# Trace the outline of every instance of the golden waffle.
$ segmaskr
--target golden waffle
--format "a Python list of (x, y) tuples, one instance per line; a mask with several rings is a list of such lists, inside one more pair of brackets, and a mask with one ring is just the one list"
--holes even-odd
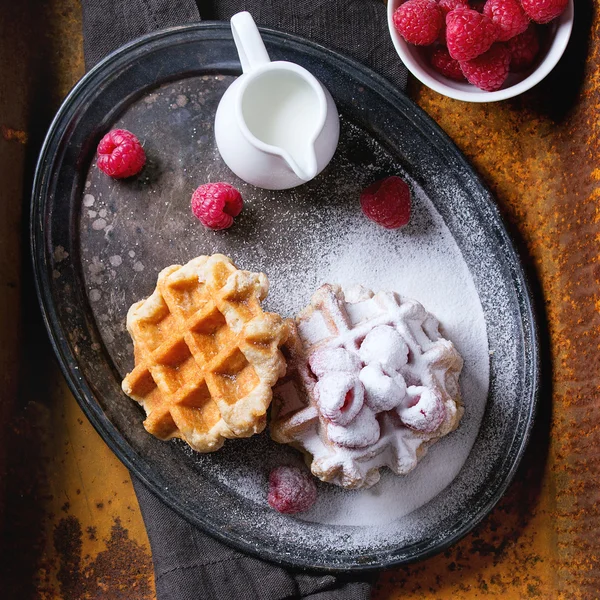
[(165, 268), (159, 275), (156, 289), (150, 297), (132, 305), (128, 312), (127, 327), (134, 343), (135, 369), (124, 378), (122, 385), (124, 392), (143, 406), (147, 415), (144, 425), (147, 431), (160, 439), (181, 438), (199, 452), (213, 452), (223, 445), (225, 438), (248, 437), (265, 429), (266, 413), (272, 398), (272, 387), (286, 371), (285, 360), (279, 349), (289, 335), (288, 325), (279, 315), (263, 312), (261, 302), (268, 293), (268, 280), (264, 274), (238, 270), (229, 258), (217, 254), (195, 258), (183, 266), (175, 265)]
[[(359, 286), (346, 293), (338, 286), (326, 284), (314, 294), (310, 305), (299, 314), (284, 350), (288, 363), (288, 373), (275, 387), (271, 412), (270, 433), (275, 441), (292, 445), (304, 453), (313, 474), (322, 480), (350, 489), (371, 487), (380, 479), (380, 467), (386, 466), (396, 474), (405, 474), (414, 469), (431, 444), (456, 428), (463, 413), (458, 382), (463, 361), (451, 342), (440, 337), (437, 320), (418, 303), (389, 292), (374, 293)], [(362, 375), (373, 365), (361, 350), (369, 334), (378, 328), (390, 332), (403, 344), (405, 361), (393, 368), (392, 374), (403, 388), (388, 397), (393, 399), (393, 406), (378, 407)], [(318, 386), (330, 375), (353, 378), (363, 399), (360, 410), (346, 423), (336, 429), (325, 409), (327, 400)], [(331, 351), (339, 354), (340, 350), (346, 358), (346, 363), (334, 359), (320, 375), (314, 372), (315, 357)], [(425, 398), (433, 399), (431, 419), (420, 410)], [(358, 436), (352, 443), (339, 439), (340, 432)], [(387, 355), (380, 347), (382, 361), (373, 363), (383, 364)]]

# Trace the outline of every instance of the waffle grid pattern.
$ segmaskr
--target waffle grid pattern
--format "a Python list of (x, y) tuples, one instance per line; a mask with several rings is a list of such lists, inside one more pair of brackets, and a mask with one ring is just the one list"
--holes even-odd
[(265, 275), (238, 270), (227, 257), (216, 255), (194, 259), (184, 266), (174, 265), (166, 268), (159, 274), (156, 290), (149, 298), (133, 305), (128, 312), (127, 326), (133, 340), (136, 367), (125, 378), (122, 386), (125, 393), (142, 404), (147, 414), (144, 424), (146, 430), (161, 439), (181, 438), (198, 451), (207, 452), (219, 449), (226, 438), (247, 437), (264, 429), (266, 421), (266, 412), (272, 397), (271, 388), (285, 371), (285, 361), (279, 349), (288, 336), (288, 326), (278, 315), (262, 312), (261, 303), (268, 291), (268, 282)]

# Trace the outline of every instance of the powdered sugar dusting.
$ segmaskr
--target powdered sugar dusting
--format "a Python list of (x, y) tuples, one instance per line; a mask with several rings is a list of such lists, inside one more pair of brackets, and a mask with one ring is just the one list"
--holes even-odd
[[(364, 389), (356, 374), (345, 372), (333, 372), (325, 373), (315, 386), (315, 393), (317, 397), (320, 412), (335, 425), (343, 427), (349, 424), (358, 414), (364, 404)], [(376, 426), (377, 432), (380, 427)]]
[[(392, 292), (373, 292), (365, 288), (357, 304), (347, 303), (342, 287), (326, 284), (314, 293), (310, 306), (298, 316), (300, 331), (304, 321), (313, 322), (315, 314), (322, 313), (324, 327), (309, 340), (303, 339), (305, 352), (300, 352), (295, 338), (290, 341), (289, 376), (307, 396), (307, 406), (296, 411), (288, 410), (287, 387), (275, 385), (271, 425), (272, 439), (306, 449), (310, 448), (312, 473), (323, 481), (351, 489), (370, 487), (379, 481), (381, 468), (386, 467), (398, 475), (406, 474), (436, 439), (455, 430), (464, 411), (457, 404), (459, 397), (459, 376), (464, 362), (451, 343), (440, 337), (437, 320), (416, 301), (403, 298)], [(338, 352), (341, 348), (356, 359), (353, 373), (335, 371), (335, 364), (324, 364), (323, 354)], [(310, 363), (316, 363), (322, 376), (307, 369), (305, 353)], [(421, 445), (404, 444), (405, 435), (412, 440), (421, 438)], [(367, 405), (356, 417), (353, 408), (359, 408), (365, 396)], [(407, 395), (406, 381), (411, 384), (411, 392)], [(295, 393), (290, 400), (296, 404)], [(339, 407), (340, 414), (332, 411)]]
[(434, 432), (441, 424), (444, 420), (445, 416), (445, 407), (443, 402), (436, 391), (422, 386), (410, 386), (407, 390), (407, 394), (410, 400), (408, 404), (400, 407), (398, 413), (404, 423), (416, 430), (427, 432)]
[[(232, 252), (232, 258), (244, 268), (263, 269), (270, 279), (270, 291), (265, 307), (286, 316), (294, 316), (307, 304), (313, 292), (323, 283), (339, 283), (345, 288), (360, 284), (375, 290), (391, 290), (418, 301), (439, 319), (441, 334), (453, 342), (465, 361), (460, 383), (466, 412), (458, 429), (432, 446), (417, 468), (407, 476), (398, 477), (386, 472), (374, 489), (362, 491), (342, 491), (325, 484), (319, 485), (319, 497), (313, 509), (298, 518), (317, 523), (365, 527), (361, 544), (382, 534), (372, 527), (392, 523), (421, 507), (443, 490), (456, 476), (466, 459), (476, 437), (485, 406), (489, 381), (489, 358), (485, 319), (475, 286), (459, 249), (440, 215), (417, 183), (401, 172), (413, 189), (413, 216), (409, 226), (395, 231), (386, 230), (364, 218), (355, 195), (356, 182), (341, 182), (340, 194), (349, 196), (347, 204), (323, 204), (320, 209), (328, 224), (327, 230), (322, 228), (323, 218), (308, 209), (289, 216), (304, 219), (299, 228), (291, 221), (290, 228), (297, 237), (291, 238), (288, 231), (272, 231), (273, 236), (286, 235), (294, 248), (293, 254), (284, 244), (282, 254), (270, 252), (265, 258), (245, 248)], [(246, 497), (255, 500), (265, 496), (259, 478), (249, 476), (241, 480), (216, 470), (214, 475)], [(373, 141), (373, 151), (385, 163), (387, 153)], [(310, 323), (305, 325), (304, 336), (310, 337)]]
[(393, 372), (398, 371), (407, 362), (408, 348), (406, 344), (398, 332), (388, 325), (381, 325), (376, 327), (368, 333), (361, 345), (359, 353), (362, 362), (379, 364), (387, 371)]

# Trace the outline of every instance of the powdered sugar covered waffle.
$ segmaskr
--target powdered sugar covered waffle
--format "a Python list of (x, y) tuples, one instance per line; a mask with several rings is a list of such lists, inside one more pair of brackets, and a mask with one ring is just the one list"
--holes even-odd
[(347, 488), (369, 488), (380, 479), (379, 469), (385, 465), (397, 474), (405, 474), (414, 469), (429, 445), (456, 428), (463, 413), (458, 382), (463, 362), (452, 343), (439, 335), (437, 319), (420, 304), (391, 292), (373, 292), (359, 286), (344, 293), (340, 286), (325, 284), (313, 296), (310, 305), (300, 313), (284, 350), (288, 355), (288, 372), (275, 388), (270, 429), (274, 441), (291, 444), (306, 453), (313, 474), (322, 480)]
[(142, 404), (147, 414), (144, 427), (160, 439), (181, 438), (199, 452), (210, 452), (222, 447), (225, 438), (248, 437), (265, 429), (266, 413), (272, 397), (272, 387), (285, 372), (285, 360), (279, 349), (287, 338), (289, 331), (288, 325), (279, 315), (262, 312), (261, 303), (268, 293), (268, 280), (264, 274), (238, 270), (229, 258), (216, 254), (195, 258), (183, 266), (175, 265), (163, 269), (159, 275), (156, 289), (150, 297), (131, 306), (127, 318), (127, 326), (133, 340), (136, 366), (124, 379), (122, 386), (125, 393)]

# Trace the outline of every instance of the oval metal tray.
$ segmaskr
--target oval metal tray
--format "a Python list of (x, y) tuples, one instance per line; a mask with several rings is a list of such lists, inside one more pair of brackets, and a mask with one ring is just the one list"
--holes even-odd
[[(331, 91), (342, 117), (342, 129), (356, 132), (341, 140), (338, 159), (323, 177), (295, 192), (300, 211), (309, 209), (312, 194), (335, 196), (337, 164), (369, 165), (371, 175), (385, 172), (392, 161), (423, 188), (450, 230), (470, 270), (485, 315), (490, 351), (490, 393), (478, 436), (462, 471), (444, 491), (411, 516), (424, 524), (412, 537), (393, 537), (360, 549), (344, 547), (350, 529), (290, 519), (236, 493), (215, 476), (212, 461), (231, 461), (241, 452), (262, 452), (270, 441), (234, 440), (208, 460), (190, 452), (180, 443), (163, 443), (143, 431), (141, 409), (121, 392), (120, 381), (132, 364), (131, 346), (123, 325), (128, 306), (153, 290), (158, 269), (203, 253), (228, 250), (224, 237), (187, 226), (189, 197), (196, 183), (231, 176), (219, 162), (210, 126), (220, 95), (240, 70), (228, 25), (210, 23), (192, 25), (152, 34), (117, 51), (88, 73), (68, 96), (52, 124), (39, 159), (32, 198), (31, 239), (38, 294), (50, 336), (67, 381), (90, 421), (127, 467), (178, 513), (217, 537), (242, 550), (282, 564), (325, 570), (358, 570), (390, 566), (424, 558), (451, 545), (470, 530), (493, 508), (512, 478), (528, 438), (534, 414), (539, 373), (535, 318), (522, 267), (490, 194), (450, 140), (418, 107), (382, 78), (356, 62), (301, 39), (269, 30), (262, 31), (271, 58), (295, 61), (313, 72)], [(116, 123), (144, 133), (149, 161), (142, 177), (117, 187), (93, 167), (95, 149), (101, 136)], [(256, 208), (240, 228), (230, 230), (237, 247), (259, 260), (260, 248), (250, 240), (257, 227), (269, 233), (279, 226), (272, 212)], [(245, 189), (253, 207), (267, 206), (271, 192)], [(386, 151), (380, 159), (366, 150), (373, 140)], [(133, 264), (129, 276), (121, 275), (117, 263), (125, 259)], [(103, 257), (107, 246), (121, 245), (118, 257)], [(286, 252), (285, 235), (271, 249)], [(102, 198), (103, 213), (93, 205), (94, 198)], [(276, 198), (285, 203), (285, 191)]]

